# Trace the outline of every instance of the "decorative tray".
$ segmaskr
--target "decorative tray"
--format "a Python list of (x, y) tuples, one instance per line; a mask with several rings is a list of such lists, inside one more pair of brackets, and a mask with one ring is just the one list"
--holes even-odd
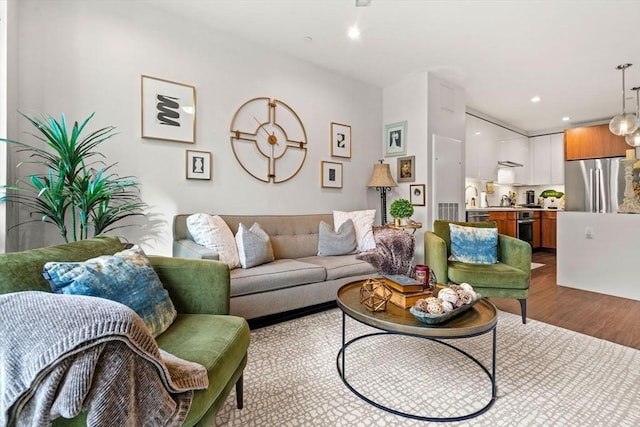
[(476, 294), (476, 299), (469, 303), (455, 309), (447, 313), (441, 314), (432, 314), (423, 312), (416, 309), (412, 306), (409, 310), (418, 320), (424, 323), (432, 325), (444, 323), (450, 319), (461, 314), (469, 309), (483, 297), (479, 294)]

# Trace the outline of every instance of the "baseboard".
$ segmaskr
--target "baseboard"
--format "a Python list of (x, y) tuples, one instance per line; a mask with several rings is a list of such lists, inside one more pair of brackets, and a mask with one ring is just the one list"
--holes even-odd
[(247, 320), (247, 321), (251, 330), (268, 326), (285, 321), (286, 321), (316, 313), (337, 307), (336, 301), (334, 300), (328, 302), (279, 313), (264, 316)]

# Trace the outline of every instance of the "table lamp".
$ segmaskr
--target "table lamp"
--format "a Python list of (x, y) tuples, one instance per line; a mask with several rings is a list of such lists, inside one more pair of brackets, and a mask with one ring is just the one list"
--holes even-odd
[(379, 164), (374, 164), (373, 169), (373, 173), (367, 186), (371, 188), (375, 187), (380, 193), (381, 203), (381, 225), (385, 225), (387, 222), (386, 193), (391, 190), (391, 187), (397, 187), (397, 184), (392, 177), (389, 164), (384, 164), (382, 159)]

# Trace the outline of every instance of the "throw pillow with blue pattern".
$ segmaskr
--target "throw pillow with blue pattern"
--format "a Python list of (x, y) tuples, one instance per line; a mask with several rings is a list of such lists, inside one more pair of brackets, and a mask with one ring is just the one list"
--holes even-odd
[(449, 224), (451, 240), (451, 253), (450, 260), (467, 263), (482, 264), (494, 264), (498, 262), (497, 257), (497, 253), (498, 235), (497, 228), (485, 228), (461, 226), (456, 224)]
[(60, 294), (81, 295), (104, 298), (124, 304), (135, 311), (144, 321), (151, 331), (155, 338), (168, 328), (177, 316), (175, 308), (160, 280), (142, 249), (135, 245), (130, 248), (112, 255), (105, 255), (82, 262), (49, 262), (44, 265), (43, 276), (49, 283), (53, 291)]

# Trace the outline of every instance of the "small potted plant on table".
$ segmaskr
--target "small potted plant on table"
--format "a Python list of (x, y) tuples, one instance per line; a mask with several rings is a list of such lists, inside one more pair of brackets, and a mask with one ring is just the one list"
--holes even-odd
[(406, 199), (401, 198), (393, 201), (390, 207), (390, 214), (394, 219), (394, 226), (401, 226), (404, 218), (404, 223), (406, 223), (409, 217), (414, 213), (414, 209), (411, 203)]

